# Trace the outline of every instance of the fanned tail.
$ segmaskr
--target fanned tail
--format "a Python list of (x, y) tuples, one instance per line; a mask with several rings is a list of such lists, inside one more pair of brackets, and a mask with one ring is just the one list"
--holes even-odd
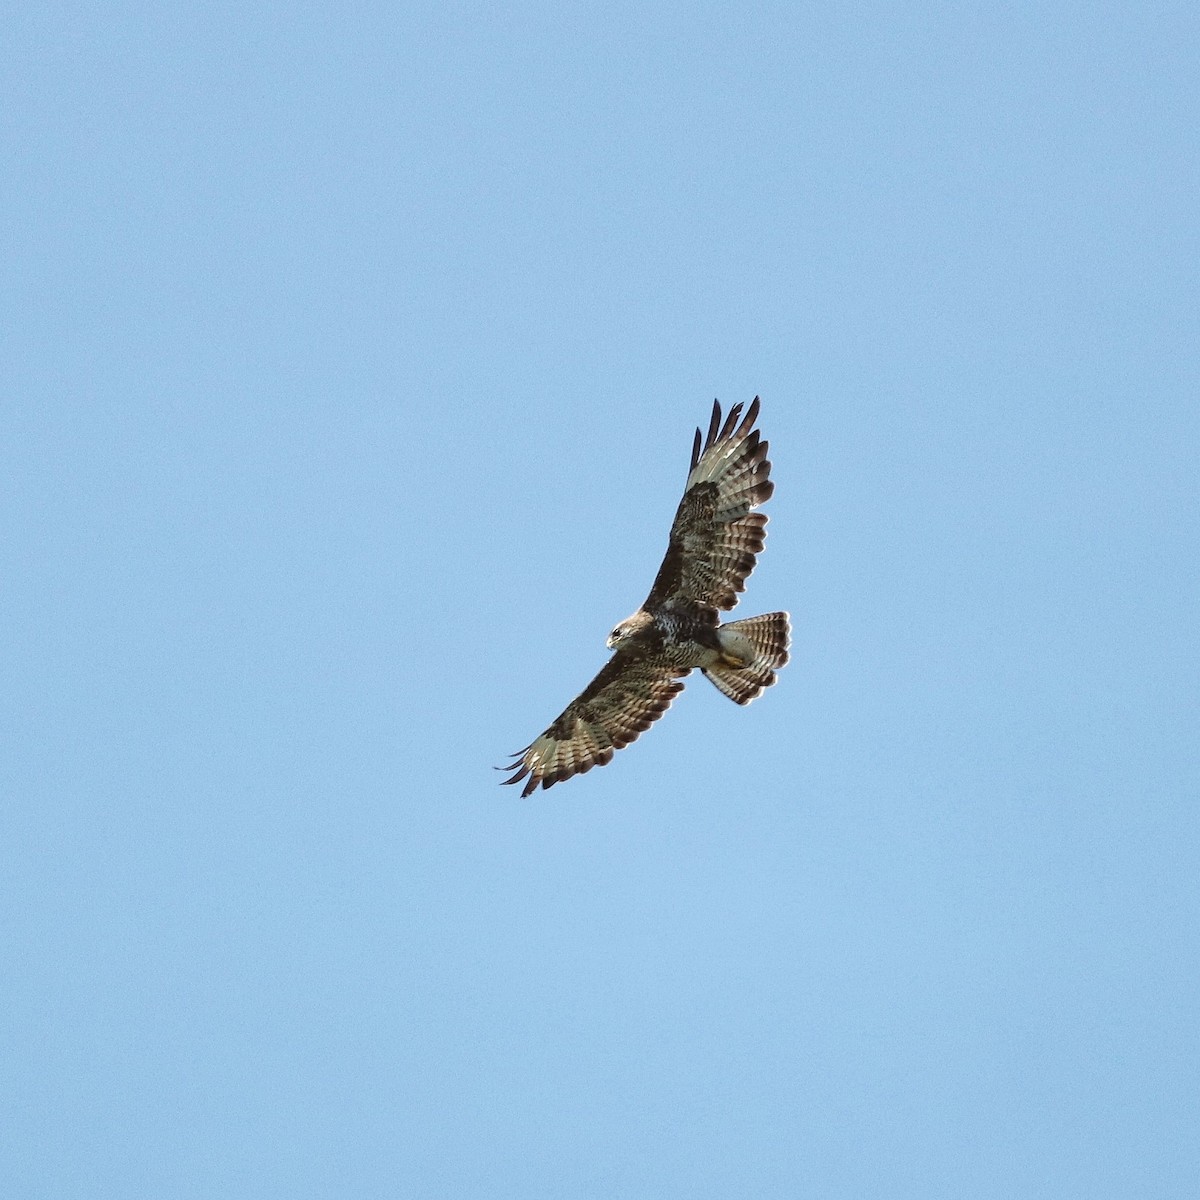
[(789, 615), (785, 612), (774, 612), (727, 623), (718, 630), (724, 660), (720, 664), (704, 668), (703, 673), (722, 693), (741, 705), (748, 704), (776, 681), (776, 670), (786, 664), (789, 658), (790, 630)]

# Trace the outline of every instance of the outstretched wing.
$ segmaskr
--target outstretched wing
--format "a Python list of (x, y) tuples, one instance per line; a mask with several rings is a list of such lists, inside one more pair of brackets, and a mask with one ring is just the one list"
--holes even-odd
[(750, 511), (770, 498), (775, 485), (769, 480), (768, 444), (753, 427), (761, 404), (756, 396), (739, 424), (742, 404), (734, 405), (722, 426), (720, 405), (715, 400), (707, 436), (701, 443), (701, 430), (696, 430), (688, 479), (672, 527), (667, 551), (644, 607), (652, 611), (671, 601), (684, 601), (727, 611), (734, 606), (764, 544), (767, 516)]
[(516, 772), (503, 783), (514, 784), (528, 776), (521, 796), (528, 796), (540, 785), (545, 788), (610, 761), (614, 752), (631, 742), (660, 717), (684, 686), (681, 679), (688, 671), (646, 658), (633, 658), (618, 652), (574, 701), (532, 744), (515, 754), (511, 763), (501, 769)]

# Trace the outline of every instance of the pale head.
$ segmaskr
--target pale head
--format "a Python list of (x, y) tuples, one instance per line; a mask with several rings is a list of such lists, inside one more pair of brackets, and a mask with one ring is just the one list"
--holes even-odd
[(606, 643), (609, 649), (618, 650), (654, 621), (652, 615), (640, 609), (617, 624), (609, 635)]

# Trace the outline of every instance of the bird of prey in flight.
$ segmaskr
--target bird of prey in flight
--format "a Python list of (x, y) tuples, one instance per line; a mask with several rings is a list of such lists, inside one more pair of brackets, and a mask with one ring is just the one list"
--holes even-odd
[(714, 401), (706, 438), (696, 429), (687, 483), (673, 522), (666, 554), (644, 605), (614, 627), (606, 642), (614, 654), (593, 680), (537, 738), (501, 769), (514, 772), (505, 785), (525, 781), (522, 797), (609, 762), (615, 750), (625, 747), (657, 720), (684, 686), (682, 680), (696, 667), (726, 696), (744, 706), (776, 681), (775, 671), (788, 662), (789, 614), (780, 611), (720, 624), (719, 612), (733, 608), (764, 544), (767, 516), (753, 511), (773, 494), (766, 443), (754, 427), (761, 404), (756, 396), (742, 417), (742, 404), (735, 405), (723, 422), (720, 404)]

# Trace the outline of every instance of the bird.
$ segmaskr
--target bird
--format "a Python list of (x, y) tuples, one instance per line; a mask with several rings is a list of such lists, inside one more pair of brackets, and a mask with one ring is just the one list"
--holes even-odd
[(723, 694), (740, 705), (747, 704), (776, 682), (776, 671), (789, 661), (790, 615), (782, 610), (721, 624), (718, 613), (733, 609), (764, 545), (767, 515), (753, 511), (773, 494), (767, 443), (755, 427), (761, 403), (756, 395), (742, 416), (743, 404), (734, 405), (723, 422), (720, 401), (714, 401), (706, 437), (696, 428), (687, 481), (671, 527), (667, 551), (645, 603), (613, 628), (606, 641), (613, 655), (591, 682), (541, 734), (497, 770), (513, 772), (503, 785), (523, 783), (522, 798), (610, 762), (615, 751), (631, 743), (664, 713), (684, 687), (683, 679), (698, 668)]

